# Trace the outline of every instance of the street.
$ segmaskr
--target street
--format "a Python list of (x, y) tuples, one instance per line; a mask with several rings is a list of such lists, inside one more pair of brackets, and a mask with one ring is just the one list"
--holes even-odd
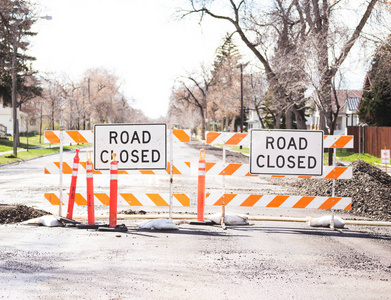
[[(5, 299), (228, 299), (389, 299), (391, 292), (391, 227), (349, 225), (342, 233), (326, 228), (313, 228), (304, 223), (256, 221), (250, 221), (250, 225), (228, 227), (225, 231), (219, 226), (181, 224), (178, 231), (139, 230), (136, 225), (143, 220), (128, 219), (117, 221), (128, 226), (128, 233), (105, 232), (72, 228), (55, 228), (31, 226), (16, 224), (0, 225), (0, 296)], [(53, 206), (43, 198), (43, 193), (58, 190), (58, 175), (43, 175), (43, 166), (47, 160), (59, 160), (55, 155), (0, 169), (1, 204), (24, 204), (58, 214), (58, 206)], [(169, 177), (162, 175), (123, 175), (119, 177), (120, 191), (169, 192)], [(257, 177), (251, 178), (231, 177), (227, 176), (225, 184), (226, 191), (279, 193), (285, 190), (281, 187), (272, 185)], [(193, 166), (191, 176), (179, 175), (174, 177), (174, 192), (183, 192), (191, 195), (191, 208), (174, 207), (174, 213), (196, 214), (195, 204), (197, 189), (197, 168)], [(230, 208), (233, 212), (253, 215), (302, 217), (327, 215), (329, 211), (296, 209), (251, 208)], [(175, 150), (175, 159), (189, 161), (197, 166), (199, 151), (184, 144), (177, 144)], [(94, 176), (95, 190), (108, 192), (109, 175)], [(207, 178), (207, 190), (222, 190), (222, 177), (212, 176)], [(153, 214), (159, 213), (167, 217), (168, 207), (131, 207)], [(104, 218), (108, 213), (108, 206), (96, 205), (96, 215)], [(87, 207), (75, 205), (75, 216), (86, 216)], [(85, 175), (78, 178), (78, 189), (85, 189)], [(64, 175), (64, 193), (69, 189), (70, 175)], [(71, 162), (75, 152), (66, 152), (63, 161)], [(205, 207), (206, 214), (222, 210), (217, 207)], [(221, 161), (221, 159), (206, 153), (207, 161)], [(85, 160), (85, 148), (80, 153), (81, 161)], [(130, 209), (125, 204), (117, 209)], [(339, 216), (352, 218), (341, 213), (337, 212)]]

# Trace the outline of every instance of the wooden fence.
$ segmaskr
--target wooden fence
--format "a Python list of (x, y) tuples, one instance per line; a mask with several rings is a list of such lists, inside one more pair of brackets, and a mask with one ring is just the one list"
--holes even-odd
[(358, 153), (366, 153), (381, 158), (381, 149), (391, 149), (391, 127), (380, 127), (358, 126), (347, 126), (347, 135), (354, 135), (354, 147), (351, 151)]

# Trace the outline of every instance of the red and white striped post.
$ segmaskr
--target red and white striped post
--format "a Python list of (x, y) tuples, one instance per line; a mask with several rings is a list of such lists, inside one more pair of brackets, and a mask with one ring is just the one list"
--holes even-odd
[(76, 149), (76, 154), (73, 161), (72, 177), (69, 195), (68, 205), (67, 218), (72, 220), (73, 216), (73, 210), (75, 198), (77, 179), (78, 174), (79, 160), (80, 160), (78, 154), (80, 149)]
[(93, 178), (93, 167), (91, 158), (91, 154), (88, 150), (87, 152), (86, 173), (87, 192), (87, 196), (88, 216), (88, 224), (90, 225), (94, 225), (95, 223), (94, 208), (94, 199)]
[(198, 191), (197, 212), (197, 220), (203, 222), (204, 220), (204, 216), (205, 196), (206, 198), (205, 189), (205, 174), (206, 170), (205, 157), (205, 150), (201, 148), (200, 153), (199, 163), (198, 178)]
[(117, 223), (117, 208), (118, 186), (118, 163), (115, 159), (116, 154), (114, 152), (113, 154), (113, 158), (111, 162), (110, 175), (110, 201), (109, 206), (110, 204), (109, 213), (109, 227), (116, 227)]

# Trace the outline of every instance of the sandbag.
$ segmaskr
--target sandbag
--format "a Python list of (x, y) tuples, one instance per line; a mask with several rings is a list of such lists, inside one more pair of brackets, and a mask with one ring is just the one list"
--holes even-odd
[(41, 225), (49, 227), (60, 227), (64, 226), (63, 223), (59, 222), (55, 216), (51, 215), (46, 215), (48, 216), (43, 216), (28, 220), (21, 223), (21, 224), (26, 225)]
[[(308, 222), (311, 227), (330, 227), (331, 223), (331, 219), (332, 217), (331, 215), (329, 216), (324, 216), (316, 218), (309, 218), (309, 222)], [(337, 228), (343, 228), (345, 224), (344, 220), (342, 218), (335, 216), (334, 217), (334, 227)]]
[[(228, 214), (226, 213), (224, 217), (224, 221), (225, 225), (248, 225), (248, 216), (244, 215), (234, 214)], [(210, 220), (215, 223), (218, 224), (220, 224), (221, 223), (222, 213), (217, 213), (206, 217), (206, 219)]]
[(138, 226), (138, 227), (143, 229), (160, 230), (177, 230), (179, 229), (176, 224), (174, 224), (171, 220), (167, 219), (158, 219), (156, 220), (149, 220), (136, 225)]

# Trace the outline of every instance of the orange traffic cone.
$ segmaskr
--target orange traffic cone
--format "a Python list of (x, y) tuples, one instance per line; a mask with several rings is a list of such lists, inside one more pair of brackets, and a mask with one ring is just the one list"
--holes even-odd
[(110, 204), (109, 213), (109, 227), (116, 227), (117, 223), (117, 208), (118, 186), (118, 163), (115, 159), (116, 154), (114, 152), (113, 154), (113, 158), (111, 162), (110, 177), (110, 201), (109, 206)]
[(205, 196), (205, 173), (206, 169), (205, 158), (205, 150), (201, 148), (200, 153), (199, 163), (198, 180), (198, 191), (197, 212), (197, 221), (203, 222), (204, 220), (204, 216)]
[(88, 216), (88, 224), (90, 225), (94, 225), (95, 223), (94, 208), (94, 199), (93, 178), (93, 167), (91, 158), (91, 154), (88, 150), (87, 153), (86, 172), (87, 192), (87, 196)]
[(73, 216), (73, 210), (75, 198), (77, 179), (79, 163), (79, 158), (78, 154), (80, 149), (76, 149), (76, 154), (74, 158), (73, 164), (72, 175), (70, 190), (69, 195), (68, 205), (67, 218), (72, 220)]

